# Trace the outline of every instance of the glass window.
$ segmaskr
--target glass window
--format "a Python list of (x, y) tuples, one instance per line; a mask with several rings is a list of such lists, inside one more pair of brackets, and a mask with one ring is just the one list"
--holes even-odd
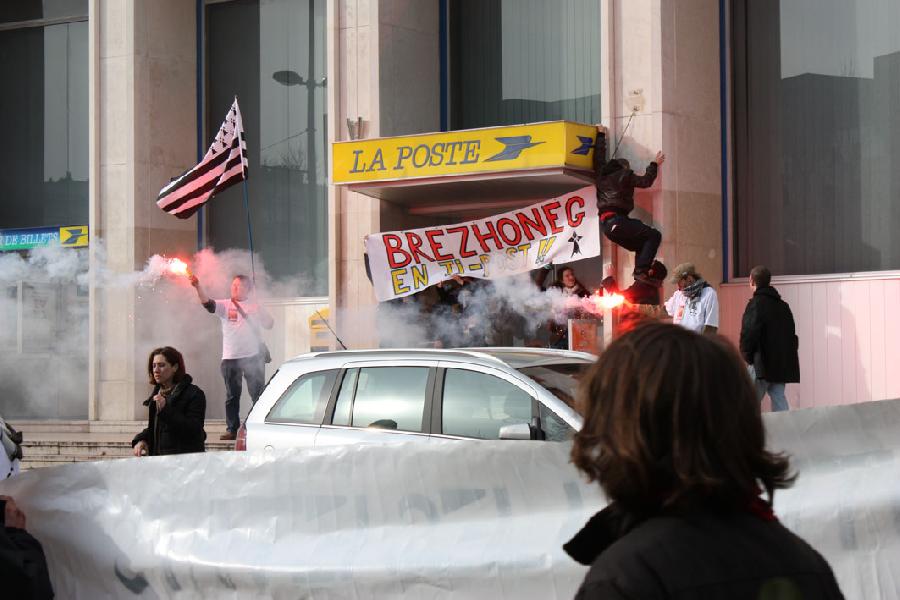
[(266, 418), (266, 422), (290, 422), (314, 424), (321, 424), (325, 411), (338, 370), (330, 370), (309, 374), (299, 377), (281, 397)]
[(545, 405), (540, 404), (540, 411), (541, 425), (547, 441), (568, 441), (572, 439), (576, 431), (558, 415)]
[(40, 27), (0, 30), (0, 78), (4, 83), (5, 93), (0, 94), (0, 113), (8, 117), (3, 120), (4, 143), (0, 147), (0, 199), (0, 227), (5, 228), (23, 228), (88, 224), (88, 22), (82, 20)]
[[(417, 432), (421, 432), (429, 371), (428, 367), (368, 367), (355, 370), (351, 376), (349, 371), (337, 402), (334, 423), (341, 424), (349, 404), (352, 406), (351, 411), (350, 425), (357, 427), (368, 427)], [(347, 382), (355, 380), (355, 394), (352, 403), (348, 401), (354, 387)]]
[[(255, 250), (260, 254), (269, 273), (277, 279), (301, 278), (305, 285), (297, 293), (310, 296), (328, 295), (327, 238), (326, 55), (326, 0), (299, 2), (291, 0), (243, 0), (207, 5), (206, 35), (208, 64), (207, 133), (211, 140), (236, 94), (241, 108), (247, 143), (250, 176), (247, 181)], [(235, 186), (219, 194), (207, 207), (209, 244), (218, 249), (248, 247), (247, 224), (243, 200), (243, 185)]]
[(500, 428), (505, 425), (530, 423), (532, 418), (532, 397), (520, 388), (500, 378), (479, 372), (462, 369), (447, 369), (444, 377), (442, 412), (442, 433), (482, 439), (499, 439)]
[(450, 0), (451, 129), (461, 129), (562, 119), (590, 123), (600, 122), (600, 0)]
[(900, 4), (894, 0), (873, 0), (849, 3), (838, 0), (734, 0), (733, 11), (734, 260), (735, 276), (747, 276), (754, 265), (765, 264), (777, 275), (821, 274), (900, 269), (900, 169), (900, 104), (897, 100), (900, 87)]
[(13, 1), (0, 2), (0, 23), (5, 23), (27, 21), (37, 21), (49, 19), (62, 19), (74, 17), (86, 18), (88, 14), (88, 0), (17, 0)]
[(566, 363), (549, 364), (516, 369), (521, 373), (527, 376), (549, 391), (571, 408), (576, 409), (575, 401), (580, 380), (592, 363), (588, 362), (572, 362)]

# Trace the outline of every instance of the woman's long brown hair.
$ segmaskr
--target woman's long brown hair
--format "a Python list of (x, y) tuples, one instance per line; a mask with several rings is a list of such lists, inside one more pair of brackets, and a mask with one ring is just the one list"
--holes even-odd
[(155, 385), (155, 381), (153, 375), (153, 358), (157, 355), (162, 355), (170, 365), (178, 365), (178, 369), (173, 378), (173, 383), (178, 384), (186, 375), (185, 364), (183, 356), (179, 351), (174, 348), (169, 346), (157, 348), (151, 351), (148, 358), (148, 368), (147, 366), (149, 381), (150, 385)]
[(771, 499), (775, 489), (789, 487), (793, 481), (787, 457), (767, 451), (759, 403), (742, 360), (724, 338), (702, 336), (675, 325), (652, 322), (641, 324), (611, 344), (583, 380), (578, 406), (585, 417), (584, 426), (574, 439), (572, 462), (591, 479), (599, 482), (609, 497), (632, 510), (645, 513), (668, 509), (689, 509), (696, 506), (726, 508), (741, 505), (764, 488)]

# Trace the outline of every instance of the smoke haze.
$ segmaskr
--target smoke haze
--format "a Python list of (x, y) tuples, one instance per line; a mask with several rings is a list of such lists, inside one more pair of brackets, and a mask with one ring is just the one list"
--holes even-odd
[[(185, 355), (188, 372), (207, 394), (207, 419), (224, 417), (224, 388), (219, 370), (221, 355), (221, 322), (203, 309), (187, 277), (169, 272), (169, 257), (153, 255), (140, 271), (120, 273), (102, 267), (106, 262), (103, 241), (93, 239), (91, 249), (42, 248), (26, 254), (0, 254), (0, 413), (7, 418), (88, 419), (89, 284), (96, 285), (98, 379), (104, 398), (115, 397), (109, 390), (135, 389), (136, 405), (132, 410), (112, 402), (102, 405), (98, 417), (110, 420), (140, 418), (147, 413), (139, 404), (151, 392), (146, 373), (147, 356), (154, 347), (173, 345)], [(495, 280), (469, 282), (459, 290), (456, 310), (440, 300), (434, 287), (417, 298), (371, 305), (354, 311), (332, 310), (330, 324), (348, 347), (446, 347), (496, 345), (548, 345), (548, 321), (564, 323), (571, 314), (598, 313), (593, 300), (568, 297), (556, 287), (542, 292), (527, 274)], [(227, 298), (234, 275), (251, 273), (249, 253), (239, 250), (216, 252), (206, 249), (192, 256), (179, 256), (198, 277), (209, 298)], [(314, 312), (307, 302), (302, 311), (276, 313), (276, 331), (265, 333), (276, 361), (266, 368), (270, 377), (280, 360), (304, 349), (305, 341), (295, 339), (307, 324), (296, 317)], [(273, 281), (258, 258), (255, 267), (259, 300), (303, 298), (310, 283), (299, 279)], [(90, 253), (95, 253), (95, 272), (88, 274)], [(242, 401), (242, 414), (246, 414), (250, 403), (245, 391)]]

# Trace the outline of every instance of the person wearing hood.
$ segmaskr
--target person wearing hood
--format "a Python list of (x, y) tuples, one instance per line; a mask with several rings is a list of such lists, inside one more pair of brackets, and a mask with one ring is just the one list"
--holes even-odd
[(676, 284), (678, 288), (674, 293), (665, 303), (666, 312), (672, 317), (673, 323), (701, 334), (716, 334), (719, 324), (719, 306), (716, 292), (702, 277), (691, 263), (681, 263), (674, 269), (670, 282)]
[(771, 271), (764, 266), (755, 266), (750, 273), (750, 285), (754, 292), (744, 311), (740, 339), (740, 350), (756, 387), (757, 397), (761, 401), (767, 392), (771, 400), (773, 411), (786, 411), (790, 409), (785, 394), (786, 383), (796, 383), (800, 381), (798, 349), (798, 341), (791, 309), (771, 284)]
[(736, 600), (789, 599), (837, 600), (844, 598), (831, 568), (823, 556), (780, 522), (772, 504), (775, 492), (793, 485), (796, 475), (787, 456), (766, 449), (766, 434), (753, 388), (740, 358), (728, 341), (719, 336), (703, 336), (670, 324), (650, 321), (612, 342), (583, 378), (577, 404), (585, 423), (575, 437), (570, 456), (577, 469), (600, 485), (609, 501), (563, 548), (575, 560), (590, 567), (575, 600), (673, 599)]
[(656, 179), (659, 167), (665, 161), (665, 156), (660, 150), (643, 175), (638, 175), (630, 168), (630, 164), (625, 158), (614, 158), (607, 161), (607, 149), (606, 128), (599, 124), (593, 156), (596, 186), (598, 212), (602, 229), (607, 238), (614, 243), (628, 250), (636, 253), (635, 257), (634, 278), (638, 280), (646, 278), (661, 242), (661, 233), (639, 220), (628, 217), (634, 207), (634, 188), (650, 188)]
[(148, 360), (148, 373), (153, 390), (152, 394), (143, 404), (149, 408), (149, 426), (135, 437), (132, 443), (134, 456), (179, 454), (204, 451), (206, 435), (204, 428), (206, 400), (203, 390), (193, 384), (191, 376), (186, 373), (184, 359), (181, 353), (172, 347), (166, 346), (152, 350)]

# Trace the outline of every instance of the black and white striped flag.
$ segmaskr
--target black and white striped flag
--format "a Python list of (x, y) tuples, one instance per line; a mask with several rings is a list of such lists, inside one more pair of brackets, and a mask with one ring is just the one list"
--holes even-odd
[(182, 219), (188, 218), (213, 196), (231, 185), (247, 178), (248, 172), (248, 163), (241, 115), (236, 97), (224, 121), (215, 138), (201, 162), (181, 175), (175, 178), (160, 191), (156, 204), (163, 210)]

